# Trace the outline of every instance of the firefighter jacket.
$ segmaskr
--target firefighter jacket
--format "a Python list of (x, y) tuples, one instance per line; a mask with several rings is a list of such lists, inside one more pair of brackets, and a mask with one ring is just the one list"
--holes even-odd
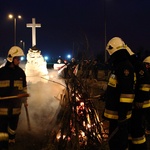
[(0, 100), (0, 115), (15, 115), (20, 114), (21, 110), (22, 99), (14, 98), (11, 97), (16, 96), (19, 94), (25, 93), (27, 92), (26, 81), (26, 77), (24, 71), (18, 66), (14, 66), (16, 67), (12, 68), (7, 65), (1, 68), (0, 69), (0, 97), (8, 97), (8, 99), (2, 100)]
[(135, 70), (136, 77), (135, 84), (135, 97), (134, 102), (136, 107), (139, 102), (139, 104), (141, 103), (142, 108), (146, 108), (150, 107), (150, 74), (143, 62), (139, 61), (137, 57), (135, 56), (137, 55), (132, 55), (131, 57), (131, 61), (134, 66)]
[(129, 56), (126, 50), (120, 50), (111, 55), (110, 60), (111, 65), (112, 63), (111, 71), (106, 92), (106, 99), (104, 113), (104, 117), (109, 118), (107, 119), (123, 120), (128, 119), (131, 117), (132, 113), (132, 105), (134, 97), (134, 70), (133, 66), (129, 60)]

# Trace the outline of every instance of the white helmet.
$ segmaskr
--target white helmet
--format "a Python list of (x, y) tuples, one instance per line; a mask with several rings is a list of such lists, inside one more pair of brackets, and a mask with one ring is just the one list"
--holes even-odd
[(106, 47), (107, 52), (108, 50), (109, 55), (111, 55), (115, 52), (121, 49), (126, 49), (126, 46), (124, 42), (121, 38), (117, 37), (115, 37), (111, 39), (108, 43)]
[(61, 59), (58, 59), (57, 62), (58, 63), (60, 64), (62, 62)]
[(126, 44), (126, 49), (130, 55), (130, 56), (135, 54), (134, 53)]
[(75, 58), (72, 58), (71, 61), (74, 62), (75, 60)]
[(16, 46), (12, 46), (14, 47), (11, 47), (8, 53), (7, 60), (10, 62), (12, 62), (14, 57), (17, 57), (24, 56), (24, 52), (23, 51), (20, 47)]
[(150, 63), (150, 56), (146, 57), (143, 61), (145, 63)]

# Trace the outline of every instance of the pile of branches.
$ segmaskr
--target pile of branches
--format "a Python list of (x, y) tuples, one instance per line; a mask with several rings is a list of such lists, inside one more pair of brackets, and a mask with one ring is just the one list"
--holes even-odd
[(99, 117), (96, 109), (92, 101), (94, 100), (89, 96), (89, 95), (82, 83), (75, 75), (74, 77), (69, 80), (66, 81), (66, 85), (68, 93), (68, 103), (63, 107), (58, 115), (57, 122), (57, 126), (58, 126), (57, 130), (54, 134), (53, 139), (53, 141), (57, 150), (87, 150), (93, 149), (95, 150), (99, 150), (101, 146), (106, 140), (107, 134), (103, 126), (103, 122), (101, 121)]

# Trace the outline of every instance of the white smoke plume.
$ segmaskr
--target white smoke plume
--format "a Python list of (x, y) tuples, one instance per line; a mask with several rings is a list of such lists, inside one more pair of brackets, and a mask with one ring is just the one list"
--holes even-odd
[[(30, 122), (31, 128), (31, 132), (37, 133), (41, 130), (48, 130), (54, 125), (56, 118), (58, 111), (59, 113), (60, 107), (60, 101), (59, 101), (61, 93), (63, 92), (65, 88), (65, 84), (64, 81), (57, 76), (57, 71), (54, 71), (52, 68), (50, 71), (49, 69), (48, 79), (47, 76), (37, 77), (39, 76), (31, 77), (27, 77), (27, 82), (28, 92), (30, 95), (30, 97), (28, 97), (28, 109)], [(22, 106), (22, 112), (20, 116), (19, 124), (18, 128), (19, 132), (22, 132), (27, 131), (28, 126), (27, 125), (26, 110)]]

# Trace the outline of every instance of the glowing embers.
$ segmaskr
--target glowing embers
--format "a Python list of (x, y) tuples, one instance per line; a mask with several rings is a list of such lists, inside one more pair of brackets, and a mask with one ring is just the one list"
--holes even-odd
[(67, 149), (71, 150), (76, 149), (82, 149), (91, 148), (98, 149), (104, 140), (105, 141), (108, 136), (104, 128), (103, 129), (103, 124), (100, 120), (96, 110), (91, 100), (84, 98), (85, 95), (81, 93), (80, 95), (77, 90), (76, 92), (71, 93), (71, 97), (70, 102), (65, 108), (65, 109), (62, 120), (61, 121), (61, 126), (57, 134), (56, 135), (56, 139), (58, 147), (58, 149)]

